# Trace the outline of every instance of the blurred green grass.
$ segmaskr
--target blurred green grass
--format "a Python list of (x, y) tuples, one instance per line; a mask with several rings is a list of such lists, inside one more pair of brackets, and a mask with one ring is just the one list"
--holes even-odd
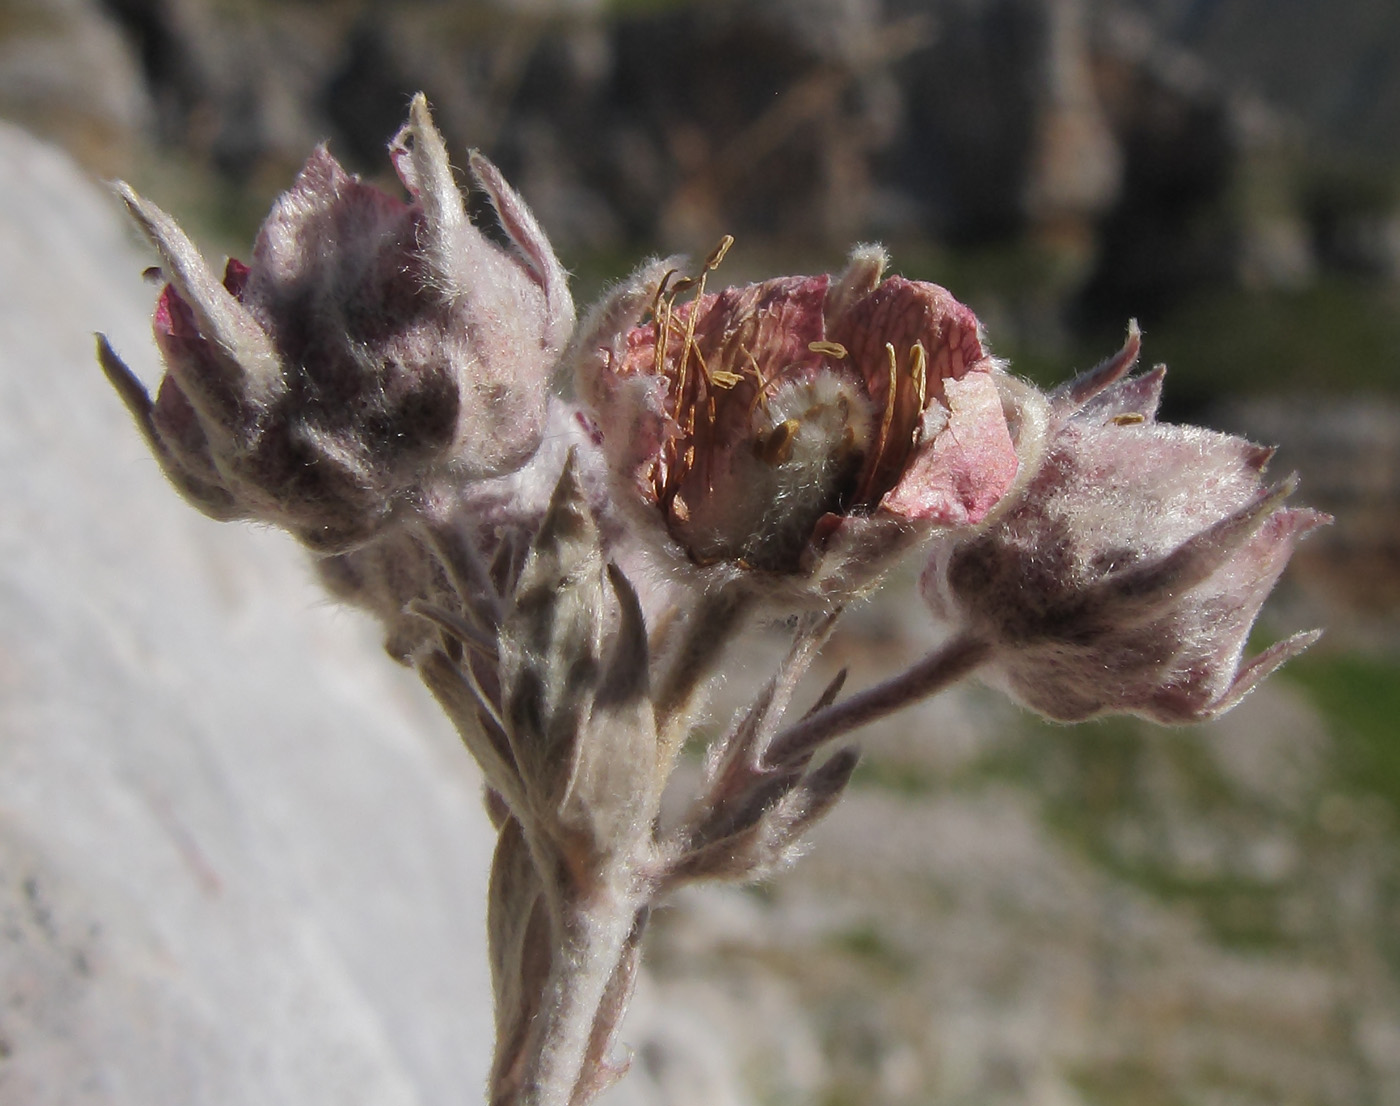
[(1337, 781), (1349, 791), (1378, 797), (1400, 816), (1400, 659), (1355, 652), (1315, 653), (1294, 660), (1280, 676), (1306, 691), (1328, 722), (1334, 741), (1334, 765)]

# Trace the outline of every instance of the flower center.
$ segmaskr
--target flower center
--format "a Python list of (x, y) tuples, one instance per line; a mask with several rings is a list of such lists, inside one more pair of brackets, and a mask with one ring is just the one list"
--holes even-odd
[[(876, 446), (880, 417), (844, 348), (823, 338), (826, 277), (784, 279), (705, 295), (705, 280), (729, 246), (728, 238), (709, 257), (697, 278), (663, 282), (652, 304), (650, 326), (633, 333), (633, 366), (667, 382), (664, 400), (669, 430), (650, 473), (651, 488), (673, 534), (701, 564), (727, 560), (770, 571), (793, 571), (820, 517), (851, 507), (867, 453)], [(677, 297), (693, 289), (696, 298), (678, 305)]]

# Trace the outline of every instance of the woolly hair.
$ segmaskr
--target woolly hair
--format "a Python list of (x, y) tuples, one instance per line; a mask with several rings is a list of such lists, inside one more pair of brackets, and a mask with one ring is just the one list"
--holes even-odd
[(821, 515), (841, 510), (852, 489), (864, 453), (872, 445), (878, 418), (875, 406), (856, 382), (823, 370), (801, 379), (781, 382), (764, 404), (756, 405), (751, 420), (752, 448), (733, 450), (727, 470), (715, 474), (711, 493), (690, 506), (692, 514), (685, 526), (685, 542), (703, 559), (739, 559), (758, 569), (788, 570), (808, 542)]

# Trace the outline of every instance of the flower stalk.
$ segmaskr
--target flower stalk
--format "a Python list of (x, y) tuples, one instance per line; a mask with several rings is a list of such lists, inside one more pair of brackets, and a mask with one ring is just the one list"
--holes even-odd
[(991, 643), (965, 633), (952, 639), (901, 673), (844, 700), (815, 711), (776, 737), (763, 757), (770, 766), (783, 766), (807, 760), (824, 744), (847, 733), (870, 724), (938, 693), (959, 682), (973, 672), (992, 655)]

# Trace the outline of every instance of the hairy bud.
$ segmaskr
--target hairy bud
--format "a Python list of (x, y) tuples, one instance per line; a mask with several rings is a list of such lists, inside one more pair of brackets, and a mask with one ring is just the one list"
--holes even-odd
[(568, 853), (581, 849), (588, 856), (631, 847), (642, 836), (656, 812), (665, 766), (659, 765), (648, 678), (649, 645), (639, 601), (622, 572), (604, 561), (599, 535), (571, 460), (565, 467), (547, 513), (526, 560), (500, 635), (503, 720), (528, 810), (519, 812)]
[(1299, 537), (1330, 519), (1312, 510), (1281, 508), (1293, 481), (1264, 490), (1260, 477), (1272, 451), (1228, 435), (1154, 421), (1164, 370), (1124, 379), (1137, 357), (1140, 339), (1135, 325), (1122, 352), (1051, 396), (1052, 424), (1043, 463), (1021, 496), (986, 532), (964, 540), (937, 540), (922, 579), (922, 591), (936, 613), (993, 646), (986, 672), (1019, 700), (1049, 718), (1074, 722), (1104, 712), (1132, 712), (1167, 724), (1203, 720), (1227, 710), (1278, 665), (1310, 644), (1317, 634), (1297, 634), (1242, 665), (1242, 653), (1250, 628)]
[(391, 149), (396, 170), (413, 199), (407, 203), (350, 177), (323, 147), (311, 155), (292, 188), (278, 200), (260, 231), (249, 266), (232, 259), (219, 279), (170, 216), (122, 184), (118, 189), (134, 219), (160, 253), (167, 283), (156, 308), (154, 327), (168, 371), (153, 402), (104, 341), (100, 354), (105, 368), (132, 409), (169, 477), (197, 506), (217, 518), (250, 517), (285, 527), (319, 552), (342, 551), (366, 540), (444, 481), (488, 477), (511, 471), (531, 457), (543, 432), (549, 371), (573, 324), (573, 309), (563, 272), (529, 212), (486, 159), (473, 156), (472, 175), (495, 206), (513, 248), (493, 245), (468, 219), (442, 143), (420, 95)]

